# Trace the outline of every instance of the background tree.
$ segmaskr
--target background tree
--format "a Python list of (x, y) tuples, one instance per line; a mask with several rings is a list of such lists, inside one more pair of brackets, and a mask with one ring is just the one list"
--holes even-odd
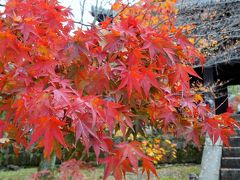
[[(43, 148), (45, 157), (49, 158), (54, 152), (60, 160), (62, 156), (62, 149), (74, 150), (70, 158), (75, 157), (81, 160), (92, 149), (95, 154), (97, 163), (105, 164), (104, 180), (112, 173), (116, 179), (122, 179), (126, 172), (138, 173), (138, 162), (141, 161), (143, 168), (149, 175), (150, 171), (157, 175), (151, 158), (144, 154), (140, 143), (135, 140), (128, 141), (129, 135), (144, 134), (146, 126), (161, 129), (166, 133), (170, 133), (177, 137), (185, 137), (187, 142), (192, 141), (200, 147), (200, 137), (208, 133), (215, 143), (219, 136), (227, 145), (229, 135), (234, 134), (235, 121), (226, 114), (215, 116), (204, 102), (202, 96), (189, 88), (190, 75), (199, 78), (191, 66), (197, 58), (203, 63), (204, 59), (182, 33), (181, 29), (174, 26), (175, 16), (174, 2), (170, 1), (142, 0), (130, 6), (117, 2), (113, 6), (113, 10), (120, 12), (116, 18), (112, 19), (108, 18), (98, 26), (93, 26), (87, 30), (77, 29), (72, 37), (69, 32), (73, 30), (74, 23), (70, 16), (70, 10), (62, 6), (55, 0), (25, 0), (9, 0), (1, 16), (0, 29), (0, 90), (1, 102), (0, 111), (2, 115), (0, 126), (1, 136), (9, 138), (14, 145), (16, 152), (20, 144), (31, 150), (35, 148)], [(76, 173), (76, 167), (81, 167), (83, 163), (72, 161), (63, 164), (61, 169), (72, 174)], [(112, 139), (116, 131), (122, 131), (124, 141), (116, 143)], [(159, 21), (155, 18), (159, 13)]]

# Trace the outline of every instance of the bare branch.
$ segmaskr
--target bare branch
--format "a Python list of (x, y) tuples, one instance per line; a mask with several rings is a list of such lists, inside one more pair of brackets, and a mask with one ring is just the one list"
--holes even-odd
[(120, 14), (128, 7), (129, 7), (130, 3), (128, 2), (121, 11), (120, 11), (111, 19), (113, 20)]
[(85, 24), (79, 21), (78, 23), (78, 21), (74, 21), (74, 23), (82, 25), (83, 26), (90, 27), (93, 26), (89, 24)]
[[(81, 13), (80, 22), (83, 23), (83, 18), (85, 10), (85, 8), (86, 0), (81, 1), (83, 0), (81, 0), (80, 3)], [(83, 25), (83, 24), (81, 24), (81, 28)], [(85, 26), (86, 25), (84, 25), (84, 26)]]

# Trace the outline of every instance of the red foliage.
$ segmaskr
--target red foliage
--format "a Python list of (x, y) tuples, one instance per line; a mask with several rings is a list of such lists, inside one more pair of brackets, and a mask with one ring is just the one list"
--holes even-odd
[[(17, 145), (22, 144), (27, 147), (35, 146), (44, 148), (44, 155), (49, 158), (54, 151), (60, 159), (62, 148), (74, 148), (78, 141), (82, 143), (87, 153), (93, 147), (97, 161), (106, 165), (104, 180), (112, 173), (116, 179), (121, 179), (126, 172), (138, 172), (138, 161), (142, 159), (143, 169), (149, 176), (150, 171), (157, 175), (151, 159), (144, 155), (137, 141), (115, 144), (111, 139), (115, 129), (121, 129), (125, 139), (131, 134), (135, 136), (140, 132), (144, 131), (146, 125), (155, 127), (177, 136), (185, 136), (187, 141), (193, 140), (199, 147), (199, 138), (207, 132), (214, 141), (220, 136), (226, 145), (229, 135), (233, 134), (235, 121), (229, 118), (229, 114), (214, 117), (208, 107), (196, 97), (189, 85), (190, 75), (200, 78), (191, 66), (197, 58), (203, 61), (202, 57), (179, 29), (174, 26), (174, 10), (171, 1), (162, 2), (142, 0), (137, 4), (125, 9), (111, 24), (108, 18), (101, 26), (86, 30), (77, 29), (72, 37), (69, 32), (73, 30), (73, 23), (69, 9), (63, 7), (55, 0), (9, 0), (6, 5), (5, 10), (1, 15), (0, 30), (0, 113), (5, 115), (0, 122), (0, 135), (8, 132), (8, 138), (15, 140)], [(147, 10), (154, 11), (159, 15), (160, 24), (156, 21), (156, 17), (151, 17)], [(66, 141), (66, 136), (73, 133), (75, 137), (73, 142)], [(120, 8), (125, 6), (118, 3), (113, 8)], [(104, 159), (99, 158), (100, 154), (104, 154)], [(145, 14), (145, 18), (141, 14)]]
[(62, 163), (59, 169), (60, 173), (60, 178), (61, 180), (76, 179), (80, 180), (84, 179), (84, 178), (79, 169), (84, 169), (93, 170), (93, 168), (92, 168), (86, 164), (86, 163), (79, 160), (78, 161), (74, 159), (71, 159)]

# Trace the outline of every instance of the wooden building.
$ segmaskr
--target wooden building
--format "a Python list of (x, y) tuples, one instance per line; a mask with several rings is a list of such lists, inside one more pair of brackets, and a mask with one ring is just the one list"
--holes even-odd
[[(212, 98), (215, 102), (215, 113), (220, 114), (227, 111), (228, 105), (228, 96), (227, 87), (230, 85), (240, 85), (240, 0), (180, 0), (178, 4), (179, 11), (177, 25), (191, 24), (194, 26), (189, 33), (188, 36), (195, 38), (196, 45), (206, 57), (206, 62), (203, 66), (196, 62), (195, 69), (203, 78), (204, 85), (208, 87), (213, 87)], [(211, 179), (212, 180), (240, 180), (240, 130), (236, 128), (236, 136), (232, 137), (229, 139), (231, 147), (222, 147), (221, 141), (215, 145), (209, 144), (206, 137), (202, 161), (202, 166), (200, 175), (200, 179), (205, 180)], [(239, 121), (239, 116), (237, 118)]]
[(227, 86), (240, 84), (240, 0), (180, 0), (177, 6), (179, 8), (177, 25), (192, 24), (192, 28), (188, 36), (194, 38), (196, 45), (206, 57), (206, 62), (203, 67), (197, 63), (195, 65), (195, 69), (203, 78), (205, 86), (214, 87), (214, 94), (216, 113), (217, 115), (226, 111), (228, 107), (228, 99)]

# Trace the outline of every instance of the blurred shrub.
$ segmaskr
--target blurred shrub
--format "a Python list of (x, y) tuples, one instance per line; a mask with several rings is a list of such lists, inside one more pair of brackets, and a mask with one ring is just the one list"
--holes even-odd
[[(169, 135), (163, 135), (159, 133), (151, 133), (145, 136), (146, 137), (141, 136), (137, 136), (137, 138), (142, 144), (142, 148), (145, 153), (149, 156), (154, 158), (154, 164), (173, 163), (201, 163), (202, 149), (199, 150), (194, 144), (190, 144), (184, 147), (184, 140), (180, 139), (176, 139)], [(38, 150), (26, 151), (23, 147), (19, 147), (18, 152), (19, 153), (15, 153), (16, 150), (12, 147), (14, 147), (10, 142), (0, 145), (0, 167), (6, 167), (7, 165), (30, 166), (38, 166), (40, 163), (42, 155), (42, 151)], [(95, 162), (95, 156), (92, 148), (88, 154), (84, 154), (83, 147), (81, 143), (77, 143), (75, 150), (70, 150), (72, 149), (66, 150), (66, 149), (62, 151), (63, 156), (63, 160), (71, 157), (72, 158), (80, 159), (88, 163)], [(123, 138), (122, 134), (116, 134), (113, 140), (117, 143), (123, 142)], [(133, 140), (133, 136), (128, 138), (129, 141)], [(57, 164), (61, 163), (58, 159)]]
[(166, 139), (162, 139), (159, 137), (147, 137), (146, 139), (142, 140), (142, 146), (145, 153), (149, 156), (153, 158), (154, 158), (154, 164), (164, 163), (167, 162), (171, 161), (176, 158), (176, 144), (172, 143), (170, 140)]
[(172, 138), (171, 136), (160, 136), (162, 135), (155, 136), (151, 136), (151, 135), (144, 138), (142, 137), (140, 138), (142, 142), (143, 149), (147, 155), (154, 158), (154, 163), (156, 164), (169, 163), (195, 163), (200, 164), (201, 162), (202, 152), (202, 148), (198, 149), (195, 145), (190, 143), (186, 146), (184, 146), (184, 144), (183, 140), (179, 139)]
[(5, 167), (8, 165), (14, 165), (27, 167), (28, 166), (38, 166), (40, 162), (42, 154), (42, 153), (40, 150), (33, 152), (26, 151), (25, 148), (21, 147), (18, 153), (16, 154), (12, 145), (10, 144), (8, 144), (0, 147), (0, 167), (4, 168)]

